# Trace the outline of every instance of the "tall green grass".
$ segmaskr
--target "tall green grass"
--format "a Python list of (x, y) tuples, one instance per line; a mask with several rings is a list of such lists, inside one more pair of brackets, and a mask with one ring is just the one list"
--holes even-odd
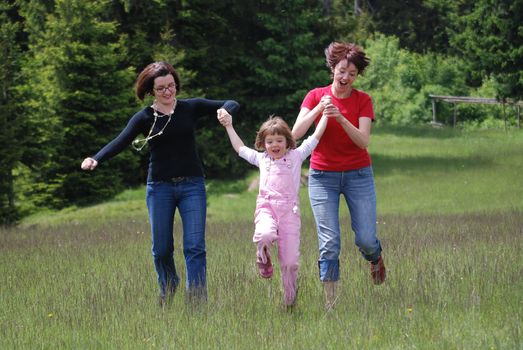
[[(523, 316), (523, 215), (521, 186), (523, 138), (522, 132), (496, 132), (468, 133), (450, 130), (377, 128), (371, 141), (379, 203), (378, 226), (388, 272), (387, 282), (380, 286), (371, 285), (368, 266), (354, 247), (348, 215), (343, 208), (340, 294), (335, 309), (330, 312), (323, 311), (323, 294), (317, 275), (317, 239), (305, 188), (302, 194), (303, 225), (298, 305), (291, 312), (283, 310), (278, 268), (272, 280), (261, 280), (256, 273), (252, 235), (255, 192), (238, 192), (237, 183), (211, 182), (207, 233), (209, 302), (198, 307), (185, 304), (182, 290), (168, 308), (161, 310), (157, 304), (157, 289), (150, 249), (150, 237), (142, 189), (128, 191), (112, 202), (87, 208), (71, 208), (66, 211), (29, 218), (17, 228), (0, 229), (0, 348), (171, 349), (189, 348), (274, 349), (521, 349)], [(175, 225), (175, 262), (184, 279), (179, 221)], [(251, 178), (242, 182), (240, 187), (246, 187)], [(458, 179), (469, 182), (471, 186), (459, 183)]]
[(523, 210), (523, 204), (523, 134), (521, 130), (506, 132), (498, 130), (471, 131), (430, 129), (398, 129), (376, 128), (372, 137), (370, 151), (373, 156), (377, 187), (380, 213), (400, 213), (404, 214), (431, 213), (445, 214), (502, 211), (514, 209)]
[[(248, 220), (211, 224), (207, 233), (208, 253), (209, 303), (196, 309), (185, 304), (182, 291), (170, 307), (162, 310), (157, 307), (156, 283), (149, 248), (148, 228), (145, 223), (115, 221), (99, 224), (62, 225), (29, 233), (16, 229), (1, 232), (0, 277), (0, 331), (0, 348), (86, 348), (90, 349), (183, 348), (203, 349), (214, 348), (248, 349), (254, 346), (261, 349), (316, 348), (336, 349), (357, 348), (416, 349), (518, 349), (523, 345), (521, 332), (523, 301), (521, 295), (523, 284), (521, 271), (523, 238), (521, 213), (510, 212), (496, 215), (408, 216), (384, 215), (379, 225), (389, 277), (383, 286), (371, 285), (367, 266), (353, 245), (349, 234), (344, 235), (339, 299), (334, 310), (328, 313), (323, 310), (322, 290), (317, 278), (317, 248), (312, 219), (304, 219), (298, 305), (291, 313), (281, 308), (281, 290), (278, 271), (270, 282), (257, 277), (254, 262), (254, 248), (251, 242), (252, 223)], [(183, 273), (183, 260), (180, 244), (177, 238), (176, 261)], [(344, 221), (343, 231), (349, 230)]]

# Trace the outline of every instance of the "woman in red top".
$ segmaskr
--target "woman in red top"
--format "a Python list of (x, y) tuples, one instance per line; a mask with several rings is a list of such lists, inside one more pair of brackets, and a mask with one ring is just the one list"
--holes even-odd
[(332, 308), (336, 300), (336, 284), (339, 278), (340, 231), (339, 214), (339, 200), (342, 193), (349, 208), (352, 228), (355, 234), (355, 242), (364, 258), (370, 262), (372, 279), (375, 284), (381, 284), (386, 278), (385, 268), (381, 254), (382, 248), (376, 232), (376, 196), (371, 161), (367, 148), (370, 138), (371, 126), (374, 116), (372, 101), (369, 95), (352, 87), (359, 74), (363, 73), (369, 62), (363, 50), (353, 43), (332, 42), (325, 51), (327, 66), (331, 69), (332, 83), (328, 86), (316, 88), (308, 92), (302, 103), (300, 112), (293, 128), (293, 135), (297, 140), (305, 134), (313, 122), (317, 124), (323, 114), (329, 117), (325, 133), (311, 157), (309, 179), (309, 196), (317, 227), (319, 246), (319, 276), (324, 285), (327, 309)]

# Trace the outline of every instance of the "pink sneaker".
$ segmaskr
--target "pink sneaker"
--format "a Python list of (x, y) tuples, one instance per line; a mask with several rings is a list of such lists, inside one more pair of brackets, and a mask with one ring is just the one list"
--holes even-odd
[(264, 251), (266, 258), (266, 263), (263, 263), (259, 257), (257, 259), (257, 263), (259, 271), (260, 276), (263, 278), (271, 278), (273, 274), (273, 267), (270, 256), (269, 255), (267, 251), (267, 247), (264, 247)]
[(273, 267), (271, 262), (269, 258), (267, 262), (268, 263), (257, 262), (258, 267), (260, 276), (263, 278), (271, 278), (273, 274)]

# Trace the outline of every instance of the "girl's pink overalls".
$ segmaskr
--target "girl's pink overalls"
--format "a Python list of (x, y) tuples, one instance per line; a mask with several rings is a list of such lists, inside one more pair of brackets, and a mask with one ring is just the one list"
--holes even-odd
[(240, 148), (239, 155), (250, 163), (260, 168), (260, 175), (259, 194), (257, 198), (255, 216), (255, 232), (252, 240), (257, 244), (257, 259), (265, 263), (267, 259), (264, 247), (269, 251), (270, 246), (275, 242), (278, 246), (278, 258), (280, 265), (282, 282), (284, 289), (284, 303), (288, 305), (293, 304), (296, 297), (299, 260), (300, 230), (301, 225), (298, 196), (300, 183), (302, 163), (311, 153), (318, 143), (317, 139), (309, 136), (298, 148), (289, 150), (283, 157), (277, 160), (270, 158), (266, 152), (258, 152), (245, 146)]

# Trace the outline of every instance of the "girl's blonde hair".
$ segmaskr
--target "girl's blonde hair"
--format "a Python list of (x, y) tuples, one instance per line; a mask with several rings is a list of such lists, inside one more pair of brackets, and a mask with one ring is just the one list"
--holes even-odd
[(296, 148), (296, 143), (292, 135), (291, 130), (288, 125), (281, 117), (277, 116), (270, 116), (268, 120), (263, 123), (257, 133), (255, 144), (255, 148), (259, 151), (265, 151), (265, 140), (266, 136), (271, 135), (281, 135), (285, 137), (287, 142), (287, 147), (291, 149)]

